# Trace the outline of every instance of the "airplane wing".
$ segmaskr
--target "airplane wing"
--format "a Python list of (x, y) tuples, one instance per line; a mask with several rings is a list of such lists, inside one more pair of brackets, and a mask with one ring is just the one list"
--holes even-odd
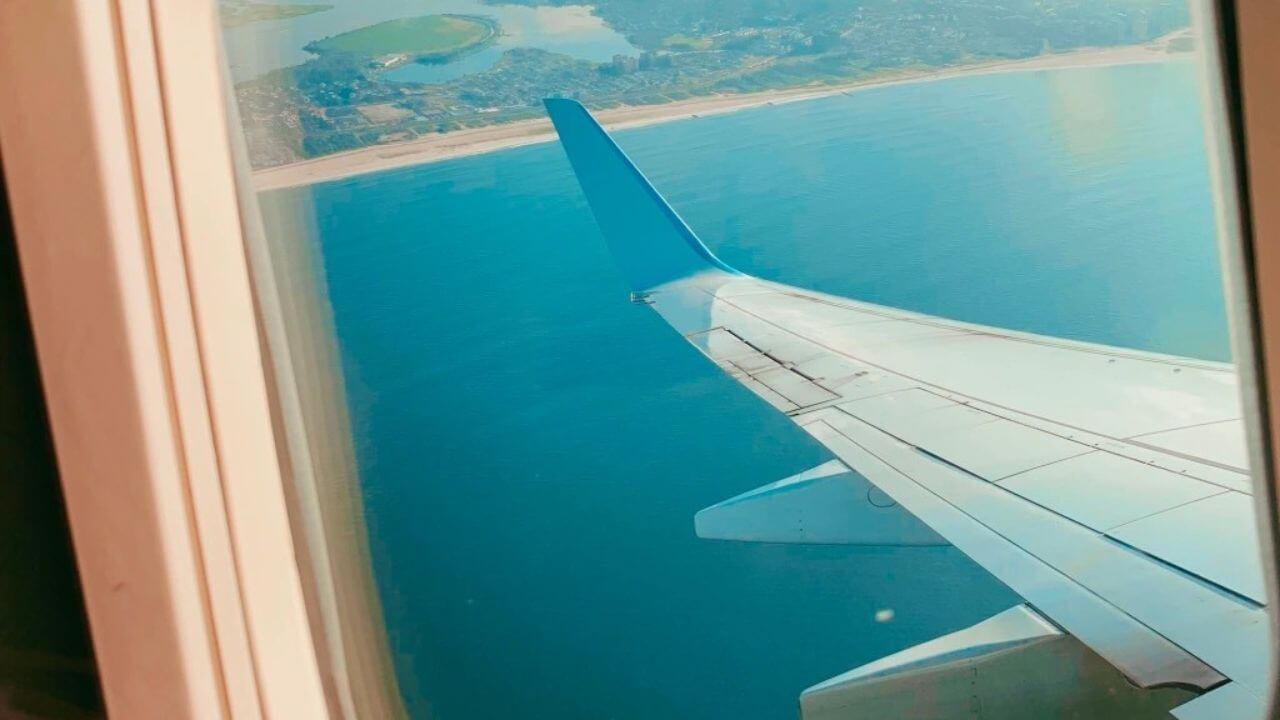
[(707, 358), (830, 449), (836, 460), (708, 508), (694, 522), (700, 536), (745, 541), (874, 544), (953, 544), (1027, 601), (988, 621), (866, 665), (805, 690), (800, 703), (805, 719), (869, 717), (1164, 717), (1169, 712), (1181, 719), (1263, 717), (1268, 683), (1268, 628), (1236, 376), (1232, 366), (978, 326), (813, 292), (743, 275), (716, 259), (581, 105), (571, 100), (547, 100), (547, 108), (603, 235), (633, 290), (633, 301), (647, 304)]

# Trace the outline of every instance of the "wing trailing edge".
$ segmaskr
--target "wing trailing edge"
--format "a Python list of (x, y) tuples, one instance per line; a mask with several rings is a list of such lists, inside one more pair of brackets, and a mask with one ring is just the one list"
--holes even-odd
[(885, 657), (804, 690), (800, 698), (802, 720), (844, 720), (909, 717), (918, 720), (949, 720), (980, 717), (986, 720), (1021, 720), (1027, 718), (1081, 718), (1129, 720), (1167, 718), (1169, 710), (1194, 697), (1194, 692), (1178, 688), (1144, 689), (1133, 686), (1113, 667), (1077, 639), (1057, 628), (1028, 605), (1018, 605), (978, 624)]

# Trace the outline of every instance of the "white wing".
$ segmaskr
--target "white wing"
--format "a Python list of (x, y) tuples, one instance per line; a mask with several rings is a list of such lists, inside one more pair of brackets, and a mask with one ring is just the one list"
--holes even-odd
[[(783, 542), (952, 543), (1024, 598), (1036, 612), (1087, 646), (1139, 688), (1175, 687), (1207, 693), (1173, 711), (1182, 718), (1262, 716), (1267, 678), (1268, 630), (1236, 378), (1232, 366), (1068, 341), (972, 325), (816, 293), (740, 275), (713, 257), (578, 103), (548, 100), (549, 111), (603, 233), (641, 299), (717, 365), (828, 447), (843, 465), (828, 464), (709, 508), (698, 515), (697, 528), (706, 537)], [(872, 685), (905, 676), (888, 669), (974, 669), (975, 657), (994, 668), (1011, 647), (1042, 647), (1021, 616), (1011, 616), (857, 670), (809, 690), (806, 717), (829, 717), (820, 700), (842, 687), (865, 701)], [(1026, 668), (1038, 650), (1024, 650)], [(903, 509), (929, 526), (922, 529)]]

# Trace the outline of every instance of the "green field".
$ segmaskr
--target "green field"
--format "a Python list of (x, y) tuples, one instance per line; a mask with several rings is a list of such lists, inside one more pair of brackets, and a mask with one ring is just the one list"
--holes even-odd
[(319, 53), (342, 53), (370, 57), (379, 57), (404, 54), (418, 59), (441, 58), (456, 54), (487, 42), (497, 34), (497, 23), (487, 18), (458, 15), (430, 15), (419, 17), (386, 21), (317, 41), (307, 46), (308, 51)]
[(677, 33), (667, 37), (662, 40), (661, 45), (664, 48), (676, 50), (696, 50), (703, 51), (711, 49), (714, 45), (713, 39), (709, 38), (692, 36), (681, 33)]
[(282, 4), (251, 2), (243, 0), (227, 0), (219, 5), (221, 22), (224, 27), (235, 27), (263, 21), (280, 20), (330, 10), (334, 7), (328, 4)]

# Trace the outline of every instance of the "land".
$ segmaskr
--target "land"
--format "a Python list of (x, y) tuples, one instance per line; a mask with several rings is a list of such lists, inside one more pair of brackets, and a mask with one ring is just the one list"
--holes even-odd
[(443, 14), (392, 20), (375, 24), (310, 43), (304, 49), (320, 56), (344, 55), (356, 62), (371, 63), (374, 68), (387, 69), (410, 61), (428, 63), (447, 62), (466, 52), (473, 51), (491, 42), (498, 33), (498, 25), (487, 17)]
[[(1185, 31), (1149, 44), (1116, 48), (1085, 49), (1018, 60), (984, 62), (936, 70), (905, 70), (843, 84), (828, 86), (809, 86), (752, 93), (726, 93), (655, 105), (624, 105), (596, 111), (596, 115), (609, 129), (624, 129), (745, 110), (751, 108), (802, 101), (901, 84), (935, 81), (954, 77), (1058, 69), (1164, 62), (1176, 59), (1181, 48), (1189, 47)], [(459, 130), (256, 170), (253, 177), (255, 188), (262, 191), (302, 186), (381, 171), (553, 141), (556, 135), (546, 119), (533, 119), (504, 124)]]
[(252, 2), (248, 0), (223, 0), (219, 5), (221, 24), (225, 27), (232, 28), (259, 22), (275, 20), (283, 20), (333, 9), (334, 5), (324, 4), (281, 4)]
[[(471, 137), (482, 147), (539, 133), (543, 97), (573, 97), (608, 117), (637, 112), (665, 117), (690, 113), (685, 108), (746, 103), (826, 91), (835, 92), (892, 79), (1012, 62), (1035, 61), (1092, 48), (1139, 47), (1187, 27), (1188, 19), (1184, 0), (757, 0), (749, 3), (709, 0), (595, 0), (594, 12), (631, 42), (638, 52), (598, 63), (548, 51), (517, 47), (506, 51), (491, 68), (438, 84), (394, 82), (386, 67), (420, 57), (421, 45), (404, 54), (380, 31), (379, 40), (347, 53), (336, 37), (313, 44), (314, 60), (237, 85), (237, 94), (254, 168), (290, 165), (367, 149), (369, 155), (402, 157), (407, 148), (460, 147)], [(581, 0), (513, 0), (531, 6), (575, 4)], [(1177, 49), (1165, 41), (1160, 50)]]

